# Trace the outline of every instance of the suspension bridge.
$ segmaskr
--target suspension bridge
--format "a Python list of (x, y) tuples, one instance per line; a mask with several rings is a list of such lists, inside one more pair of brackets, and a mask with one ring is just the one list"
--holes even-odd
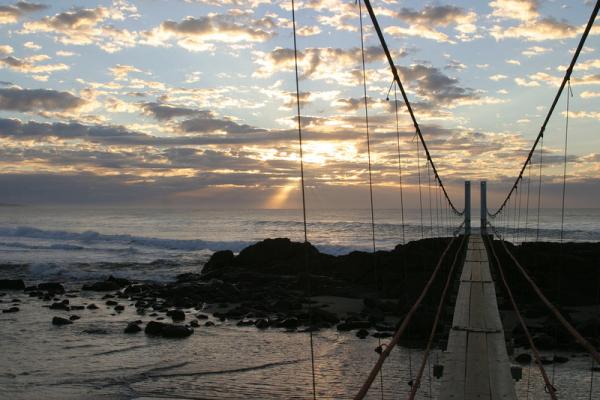
[[(530, 289), (546, 307), (548, 315), (556, 319), (560, 328), (574, 339), (592, 359), (588, 399), (592, 399), (595, 363), (600, 363), (600, 355), (592, 338), (581, 335), (560, 311), (559, 305), (551, 302), (528, 272), (527, 266), (522, 265), (506, 243), (510, 238), (514, 243), (539, 240), (544, 158), (543, 140), (547, 125), (561, 98), (566, 94), (565, 127), (563, 162), (560, 243), (564, 242), (565, 203), (567, 183), (569, 113), (571, 90), (571, 77), (600, 7), (597, 1), (537, 136), (509, 191), (495, 211), (489, 211), (487, 203), (487, 182), (480, 183), (480, 228), (476, 232), (471, 225), (471, 182), (465, 182), (464, 210), (458, 209), (445, 186), (408, 96), (370, 0), (357, 0), (359, 22), (366, 148), (368, 156), (368, 176), (370, 200), (372, 249), (374, 255), (377, 251), (371, 155), (371, 133), (369, 127), (369, 106), (365, 60), (363, 5), (388, 62), (392, 82), (388, 91), (388, 101), (393, 88), (393, 109), (396, 124), (401, 215), (404, 227), (403, 168), (399, 129), (399, 109), (404, 106), (414, 126), (421, 224), (421, 236), (425, 237), (424, 197), (429, 201), (429, 237), (449, 237), (446, 247), (422, 289), (400, 321), (394, 334), (387, 342), (380, 340), (375, 350), (379, 356), (373, 366), (364, 372), (364, 381), (353, 398), (384, 398), (385, 363), (409, 327), (422, 302), (429, 295), (434, 282), (444, 282), (431, 329), (416, 375), (410, 375), (408, 399), (415, 399), (421, 388), (425, 371), (431, 364), (429, 359), (445, 307), (453, 306), (453, 315), (444, 350), (434, 368), (434, 375), (442, 378), (438, 397), (443, 400), (474, 399), (516, 399), (515, 381), (521, 379), (522, 369), (511, 365), (505, 332), (498, 307), (497, 291), (502, 292), (502, 301), (509, 303), (527, 340), (533, 360), (543, 380), (545, 395), (550, 399), (572, 398), (568, 388), (556, 388), (554, 365), (551, 374), (547, 371), (535, 341), (522, 314), (523, 305), (516, 301), (506, 270), (505, 260), (509, 259)], [(296, 87), (297, 121), (305, 242), (309, 240), (306, 218), (305, 181), (303, 160), (300, 83), (298, 68), (298, 45), (296, 33), (296, 5), (291, 1)], [(309, 328), (312, 375), (312, 398), (318, 398), (313, 333)], [(452, 291), (458, 281), (458, 290), (452, 305)], [(310, 278), (311, 268), (307, 260), (305, 264), (306, 273)], [(306, 292), (310, 297), (310, 279), (308, 279)], [(535, 230), (534, 238), (527, 236), (531, 229)], [(422, 176), (422, 169), (427, 169), (426, 178)], [(537, 170), (537, 176), (532, 177), (532, 169)], [(452, 260), (452, 248), (457, 249)]]

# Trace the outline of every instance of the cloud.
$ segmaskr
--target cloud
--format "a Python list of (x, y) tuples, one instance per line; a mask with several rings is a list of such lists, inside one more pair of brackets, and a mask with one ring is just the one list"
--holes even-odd
[(57, 71), (61, 71), (70, 70), (69, 66), (63, 63), (49, 64), (38, 64), (42, 61), (47, 61), (50, 57), (43, 55), (35, 55), (37, 56), (27, 57), (22, 59), (11, 56), (3, 58), (0, 58), (0, 68), (9, 68), (18, 72), (29, 74), (40, 74), (47, 75)]
[(537, 19), (539, 15), (538, 8), (539, 4), (538, 0), (496, 0), (489, 3), (489, 4), (493, 11), (491, 15), (503, 19), (514, 19), (524, 21), (529, 21)]
[(421, 37), (434, 40), (441, 42), (454, 42), (446, 34), (433, 28), (438, 27), (447, 27), (452, 26), (460, 34), (456, 37), (461, 40), (469, 40), (476, 30), (476, 24), (477, 16), (475, 12), (465, 10), (459, 7), (445, 5), (443, 6), (427, 6), (419, 11), (407, 8), (402, 8), (399, 12), (395, 13), (395, 17), (408, 23), (408, 27), (391, 26), (384, 30), (388, 33), (395, 36), (409, 35)]
[(552, 51), (552, 49), (539, 46), (533, 46), (521, 52), (523, 53), (520, 54), (527, 56), (527, 57), (531, 57), (543, 54)]
[(399, 72), (403, 81), (406, 82), (406, 86), (409, 87), (416, 85), (415, 89), (418, 95), (431, 101), (437, 104), (441, 104), (450, 106), (454, 105), (458, 105), (463, 101), (467, 101), (475, 99), (479, 97), (472, 89), (464, 88), (459, 85), (458, 79), (447, 76), (437, 68), (431, 66), (419, 64), (415, 64), (408, 67), (399, 67)]
[(117, 64), (116, 66), (109, 68), (109, 70), (116, 80), (125, 80), (130, 73), (137, 72), (142, 72), (142, 71), (135, 67), (130, 65), (125, 65)]
[(124, 48), (134, 46), (137, 38), (137, 33), (118, 28), (113, 25), (102, 23), (112, 20), (122, 20), (126, 17), (122, 9), (116, 8), (96, 7), (98, 8), (77, 8), (51, 16), (47, 16), (37, 21), (26, 22), (23, 26), (22, 33), (27, 34), (41, 32), (49, 33), (56, 36), (58, 42), (68, 45), (86, 45), (95, 44), (105, 51), (111, 53), (116, 52)]
[(275, 36), (276, 21), (270, 17), (264, 17), (260, 19), (254, 19), (244, 12), (240, 14), (212, 14), (198, 18), (188, 17), (179, 22), (169, 20), (162, 22), (160, 26), (142, 34), (144, 44), (158, 46), (167, 46), (172, 39), (176, 40), (178, 45), (189, 51), (213, 51), (216, 43), (236, 44), (242, 43), (264, 42)]
[(491, 29), (490, 33), (496, 40), (507, 39), (523, 39), (529, 41), (535, 41), (558, 40), (576, 37), (578, 33), (578, 29), (566, 22), (559, 21), (551, 17), (537, 19), (533, 22), (528, 21), (516, 26), (509, 27), (496, 25)]
[[(355, 85), (360, 75), (355, 74), (360, 72), (359, 65), (361, 58), (360, 48), (355, 47), (350, 49), (332, 48), (307, 48), (297, 53), (301, 79), (328, 80), (345, 85)], [(254, 61), (258, 66), (252, 76), (264, 79), (278, 72), (294, 70), (294, 50), (287, 48), (277, 48), (268, 53), (260, 52), (254, 52)], [(376, 46), (365, 47), (365, 61), (369, 63), (384, 60), (384, 54), (380, 47)], [(398, 57), (403, 57), (408, 53), (402, 49)]]
[(496, 74), (491, 76), (490, 76), (489, 80), (490, 79), (494, 81), (499, 81), (508, 78), (506, 75), (500, 74)]
[(13, 53), (13, 49), (12, 46), (8, 45), (0, 45), (0, 56), (8, 55)]
[(43, 4), (31, 3), (24, 1), (19, 1), (13, 5), (0, 5), (0, 24), (8, 24), (17, 22), (20, 17), (27, 13), (31, 13), (42, 10), (47, 8), (48, 6)]
[(192, 109), (183, 107), (178, 107), (170, 105), (152, 102), (144, 103), (141, 106), (144, 113), (151, 116), (160, 121), (164, 121), (179, 117), (186, 116), (190, 116), (196, 114), (197, 110)]
[(86, 101), (67, 92), (41, 89), (26, 89), (8, 88), (4, 89), (0, 88), (0, 110), (24, 112), (52, 112), (73, 111), (85, 105)]

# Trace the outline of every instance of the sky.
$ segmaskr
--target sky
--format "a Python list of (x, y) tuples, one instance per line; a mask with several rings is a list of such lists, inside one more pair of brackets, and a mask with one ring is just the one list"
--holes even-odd
[[(299, 206), (299, 169), (291, 1), (239, 0), (0, 1), (0, 203), (45, 205), (156, 206), (223, 208), (293, 208)], [(591, 13), (593, 1), (515, 0), (432, 2), (392, 0), (372, 0), (373, 5), (433, 159), (454, 203), (462, 208), (464, 180), (488, 180), (490, 209), (494, 209), (512, 184), (536, 136)], [(358, 7), (354, 0), (309, 0), (296, 2), (301, 107), (308, 208), (368, 208), (368, 163)], [(417, 206), (420, 175), (422, 193), (427, 194), (431, 174), (421, 150), (418, 155), (413, 126), (402, 102), (394, 103), (394, 89), (386, 99), (393, 78), (367, 14), (363, 12), (368, 113), (375, 207), (394, 208), (400, 204), (395, 103), (399, 108), (400, 153), (405, 206)], [(567, 207), (597, 207), (600, 199), (600, 24), (597, 20), (573, 74), (569, 118)], [(544, 206), (559, 206), (567, 96), (562, 97), (545, 134), (543, 176)], [(536, 184), (538, 165), (533, 165), (531, 183)]]

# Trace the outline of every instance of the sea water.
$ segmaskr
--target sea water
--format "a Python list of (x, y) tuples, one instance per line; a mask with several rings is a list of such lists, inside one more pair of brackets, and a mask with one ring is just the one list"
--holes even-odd
[[(80, 311), (81, 319), (63, 329), (50, 326), (48, 309), (19, 291), (0, 298), (2, 309), (18, 299), (21, 312), (14, 314), (0, 314), (0, 399), (125, 399), (134, 398), (219, 399), (312, 398), (308, 334), (269, 329), (261, 332), (252, 327), (237, 327), (234, 322), (223, 322), (212, 328), (199, 328), (189, 339), (171, 340), (121, 333), (128, 321), (153, 318), (136, 315), (129, 303), (124, 313), (116, 314), (107, 309)], [(192, 209), (0, 207), (0, 278), (20, 278), (29, 283), (44, 281), (62, 281), (69, 287), (78, 287), (84, 282), (113, 275), (140, 280), (172, 281), (181, 272), (199, 272), (214, 250), (229, 249), (238, 252), (246, 246), (267, 237), (287, 237), (300, 242), (303, 238), (302, 214), (297, 210), (196, 210)], [(361, 341), (351, 332), (323, 331), (315, 333), (317, 394), (319, 398), (351, 398), (376, 360), (377, 339), (370, 337)], [(372, 249), (370, 210), (311, 210), (308, 215), (308, 237), (321, 251), (333, 254)], [(404, 218), (399, 210), (376, 210), (376, 248), (389, 249), (402, 242), (432, 236), (451, 235), (462, 217), (428, 210), (405, 210)], [(537, 214), (528, 215), (526, 231), (524, 215), (509, 230), (504, 219), (492, 221), (509, 240), (560, 240), (560, 210), (542, 210), (538, 229)], [(384, 366), (384, 398), (404, 398), (410, 389), (407, 384), (421, 361), (421, 352), (398, 347)], [(556, 385), (569, 399), (588, 398), (591, 360), (583, 355), (563, 354), (571, 359), (568, 363), (555, 366)], [(566, 211), (563, 235), (565, 241), (600, 241), (600, 210), (575, 209)], [(515, 385), (521, 399), (546, 399), (537, 368), (524, 369), (523, 379)], [(440, 382), (430, 376), (429, 369), (441, 357), (437, 349), (432, 356), (417, 398), (437, 397)], [(74, 302), (104, 304), (99, 295), (74, 300)], [(379, 379), (370, 392), (370, 398), (380, 398)], [(593, 398), (600, 398), (599, 378), (594, 385)]]

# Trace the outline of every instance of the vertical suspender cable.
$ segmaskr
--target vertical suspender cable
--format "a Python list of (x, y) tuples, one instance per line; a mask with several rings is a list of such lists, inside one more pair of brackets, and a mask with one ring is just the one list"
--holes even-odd
[(433, 229), (432, 199), (431, 188), (431, 179), (430, 164), (428, 159), (427, 164), (428, 188), (429, 211), (430, 221), (430, 234), (432, 238), (434, 236)]
[[(362, 69), (363, 81), (364, 104), (365, 110), (365, 126), (367, 146), (368, 158), (369, 193), (370, 197), (370, 206), (371, 222), (372, 240), (373, 262), (376, 288), (379, 290), (379, 281), (381, 277), (378, 276), (378, 269), (376, 255), (375, 224), (374, 213), (373, 191), (372, 176), (372, 170), (369, 127), (368, 105), (366, 76), (366, 67), (364, 49), (364, 37), (362, 15), (362, 4), (361, 0), (358, 0), (359, 10), (360, 32)], [(381, 398), (383, 399), (384, 394), (383, 369), (381, 369), (379, 373), (380, 377), (380, 384)], [(379, 338), (379, 345), (381, 348), (381, 341)]]
[(394, 80), (394, 104), (396, 127), (397, 146), (398, 164), (399, 183), (400, 193), (401, 216), (402, 234), (402, 244), (406, 244), (405, 231), (404, 208), (403, 188), (402, 173), (402, 163), (400, 142), (399, 121), (398, 106), (397, 91), (396, 82)]
[(420, 149), (419, 145), (420, 143), (418, 139), (417, 138), (416, 144), (417, 144), (416, 148), (417, 160), (418, 183), (419, 189), (419, 201), (420, 219), (421, 235), (421, 239), (425, 238), (424, 237), (423, 214), (423, 205), (421, 184), (420, 161)]
[(540, 151), (540, 162), (539, 166), (538, 187), (537, 210), (537, 217), (536, 238), (536, 242), (539, 241), (540, 229), (540, 211), (542, 199), (542, 189), (541, 191), (542, 183), (542, 178), (543, 156), (543, 150), (544, 144), (543, 137), (542, 135), (540, 143), (541, 144)]
[[(308, 250), (307, 222), (306, 211), (305, 184), (303, 160), (302, 128), (301, 123), (301, 112), (300, 101), (299, 82), (296, 27), (295, 8), (294, 0), (291, 1), (292, 9), (293, 35), (294, 49), (295, 72), (296, 94), (298, 129), (298, 137), (300, 160), (301, 183), (301, 187), (303, 214), (304, 242), (305, 262), (305, 271), (307, 274), (307, 292), (309, 300), (309, 320), (312, 324), (312, 306), (310, 302), (311, 293), (310, 274), (308, 258)], [(316, 389), (315, 366), (313, 330), (308, 328), (310, 340), (310, 353), (312, 380), (313, 399), (316, 399)]]
[(524, 234), (524, 240), (526, 243), (527, 239), (528, 227), (529, 203), (530, 195), (531, 171), (531, 162), (530, 160), (528, 167), (528, 175), (527, 186), (526, 207), (525, 223)]

